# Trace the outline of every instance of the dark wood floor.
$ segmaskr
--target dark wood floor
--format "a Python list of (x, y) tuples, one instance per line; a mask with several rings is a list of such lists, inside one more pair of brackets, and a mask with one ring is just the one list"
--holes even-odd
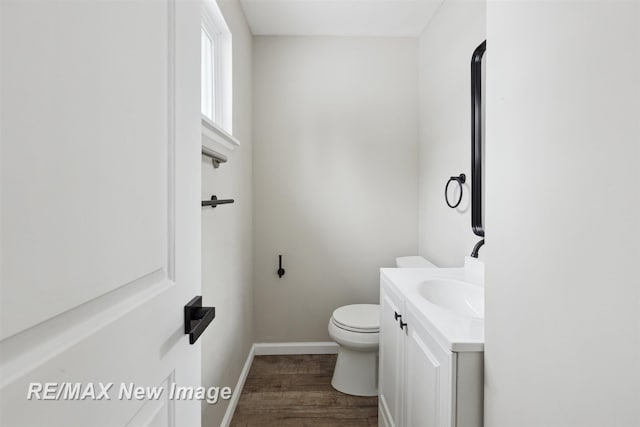
[(357, 397), (344, 394), (333, 389), (330, 384), (337, 355), (284, 355), (282, 356), (255, 356), (253, 363), (231, 423), (232, 427), (305, 426), (377, 426), (377, 397)]

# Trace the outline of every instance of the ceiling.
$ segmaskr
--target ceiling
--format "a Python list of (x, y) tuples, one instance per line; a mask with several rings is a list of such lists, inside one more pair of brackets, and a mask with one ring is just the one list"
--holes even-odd
[(444, 0), (240, 0), (253, 35), (302, 35), (345, 36), (418, 37)]

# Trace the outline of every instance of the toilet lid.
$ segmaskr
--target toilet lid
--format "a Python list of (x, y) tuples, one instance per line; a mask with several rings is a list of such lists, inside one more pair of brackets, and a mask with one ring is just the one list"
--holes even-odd
[(378, 331), (380, 322), (379, 319), (379, 305), (375, 304), (355, 304), (341, 307), (335, 310), (333, 313), (332, 319), (337, 326), (350, 330), (356, 330), (368, 332)]

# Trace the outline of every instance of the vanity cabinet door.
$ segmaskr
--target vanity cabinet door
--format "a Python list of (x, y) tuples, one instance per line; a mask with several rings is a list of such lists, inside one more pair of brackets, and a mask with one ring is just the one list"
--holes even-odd
[(406, 331), (407, 337), (405, 345), (405, 382), (404, 386), (406, 393), (404, 397), (405, 409), (403, 426), (440, 427), (448, 427), (454, 425), (453, 415), (454, 377), (452, 368), (455, 364), (454, 353), (446, 350), (437, 343), (408, 309), (404, 314), (407, 324)]
[(402, 412), (400, 406), (402, 402), (403, 350), (405, 336), (399, 325), (400, 317), (396, 318), (396, 313), (401, 316), (402, 308), (402, 301), (397, 294), (382, 282), (380, 299), (381, 311), (379, 358), (379, 408), (380, 426), (402, 426), (400, 418)]

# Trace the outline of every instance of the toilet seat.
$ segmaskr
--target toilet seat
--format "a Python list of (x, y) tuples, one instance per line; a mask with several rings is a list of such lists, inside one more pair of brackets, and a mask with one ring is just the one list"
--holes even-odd
[(344, 330), (357, 333), (378, 333), (380, 320), (379, 317), (379, 305), (375, 304), (354, 304), (341, 307), (335, 310), (330, 321), (337, 327)]
[(340, 326), (332, 319), (328, 323), (328, 332), (331, 339), (339, 344), (341, 349), (348, 348), (352, 350), (360, 352), (365, 351), (372, 351), (377, 350), (379, 343), (379, 331), (364, 332), (360, 331), (353, 331)]

